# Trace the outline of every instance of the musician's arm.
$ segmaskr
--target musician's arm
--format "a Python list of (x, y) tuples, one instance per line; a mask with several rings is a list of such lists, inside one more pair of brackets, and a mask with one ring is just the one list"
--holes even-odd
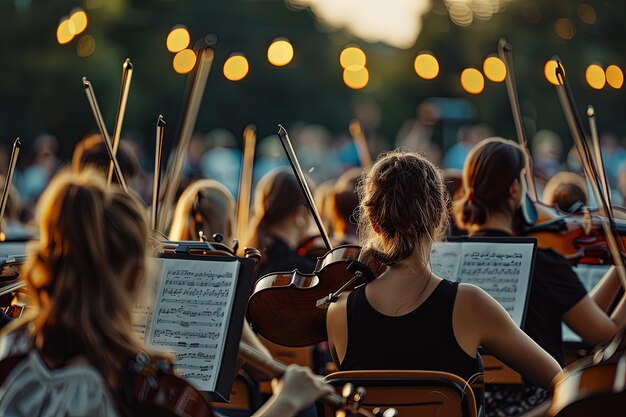
[[(460, 318), (458, 322), (473, 330), (471, 337), (478, 337), (477, 343), (482, 346), (490, 353), (537, 385), (549, 390), (553, 379), (561, 370), (558, 362), (544, 350), (516, 325), (504, 308), (494, 299), (483, 290), (472, 285), (462, 284), (459, 288), (457, 298), (461, 298), (455, 304), (455, 316)], [(457, 330), (455, 325), (455, 335)]]
[(588, 294), (591, 298), (602, 310), (606, 312), (613, 302), (620, 287), (619, 277), (616, 266), (612, 266), (605, 274), (604, 276)]
[(607, 341), (615, 335), (619, 327), (626, 323), (626, 302), (624, 296), (613, 313), (610, 318), (590, 297), (586, 296), (570, 309), (563, 315), (563, 321), (587, 342), (593, 345)]
[(287, 368), (281, 380), (273, 384), (274, 395), (251, 417), (288, 417), (296, 415), (298, 412), (312, 405), (317, 399), (334, 391), (332, 386), (325, 384), (322, 377), (314, 374), (307, 368), (296, 365), (290, 365)]

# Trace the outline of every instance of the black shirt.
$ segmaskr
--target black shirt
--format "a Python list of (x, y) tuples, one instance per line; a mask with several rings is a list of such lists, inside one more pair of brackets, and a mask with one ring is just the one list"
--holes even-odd
[(267, 259), (255, 270), (255, 278), (259, 278), (267, 274), (277, 272), (288, 272), (297, 269), (302, 273), (312, 273), (317, 263), (313, 260), (300, 256), (293, 250), (280, 238), (274, 237), (273, 244), (269, 247), (265, 249), (265, 255)]
[[(538, 249), (534, 264), (524, 330), (529, 336), (558, 361), (560, 365), (564, 366), (564, 350), (562, 336), (562, 316), (588, 293), (568, 262), (563, 256), (551, 249)], [(471, 236), (512, 236), (504, 231), (492, 229), (484, 229)]]
[(430, 296), (414, 310), (404, 315), (395, 317), (385, 315), (372, 308), (365, 295), (365, 286), (361, 286), (350, 293), (347, 302), (347, 316), (348, 338), (346, 354), (339, 368), (343, 370), (374, 370), (378, 369), (401, 370), (429, 370), (453, 373), (471, 382), (482, 369), (480, 358), (471, 357), (460, 347), (453, 332), (452, 315), (458, 287), (458, 283), (454, 283), (444, 279), (438, 285)]

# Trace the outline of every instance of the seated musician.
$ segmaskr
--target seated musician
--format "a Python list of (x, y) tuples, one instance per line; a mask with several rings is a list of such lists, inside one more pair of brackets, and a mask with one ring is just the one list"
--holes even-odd
[(333, 237), (338, 244), (358, 244), (357, 227), (353, 214), (358, 205), (358, 196), (356, 192), (357, 182), (361, 173), (361, 168), (354, 168), (343, 173), (337, 180), (334, 185), (329, 197), (329, 210), (332, 223)]
[(190, 184), (179, 197), (174, 213), (174, 217), (168, 238), (174, 241), (199, 240), (199, 232), (203, 232), (210, 242), (214, 234), (220, 234), (223, 238), (226, 245), (230, 246), (235, 238), (234, 234), (235, 220), (235, 199), (225, 186), (214, 180), (196, 180)]
[[(54, 179), (40, 201), (40, 242), (25, 266), (24, 277), (39, 310), (38, 316), (31, 324), (29, 336), (30, 347), (25, 355), (13, 357), (0, 362), (0, 416), (107, 416), (128, 415), (136, 400), (131, 391), (133, 371), (128, 365), (138, 354), (147, 350), (132, 331), (131, 307), (137, 298), (146, 268), (146, 246), (150, 234), (144, 208), (134, 196), (106, 186), (104, 180), (88, 171), (81, 174), (64, 173)], [(276, 393), (256, 415), (278, 416), (293, 415), (330, 390), (322, 385), (321, 380), (302, 368), (289, 367)]]
[(378, 261), (387, 267), (377, 279), (346, 294), (328, 308), (327, 329), (332, 352), (340, 370), (379, 369), (432, 370), (453, 373), (472, 383), (482, 371), (477, 351), (482, 346), (539, 385), (548, 388), (552, 379), (561, 369), (556, 361), (519, 329), (503, 307), (483, 290), (473, 285), (455, 283), (434, 275), (429, 268), (429, 256), (433, 242), (441, 239), (448, 226), (448, 198), (441, 172), (420, 154), (397, 151), (381, 156), (364, 178), (360, 187), (359, 228), (361, 235), (363, 259), (370, 264)]
[(315, 261), (298, 255), (296, 251), (300, 243), (310, 236), (309, 231), (311, 220), (311, 215), (302, 192), (295, 176), (290, 169), (275, 169), (263, 177), (259, 182), (255, 191), (254, 213), (246, 246), (254, 247), (260, 250), (263, 256), (255, 272), (257, 278), (272, 272), (299, 270), (304, 273), (311, 273), (315, 267)]
[(587, 205), (587, 194), (585, 180), (578, 174), (571, 172), (564, 171), (556, 174), (547, 182), (543, 192), (543, 201), (546, 205), (555, 207), (564, 212), (571, 213), (577, 213), (583, 210)]
[[(619, 281), (615, 269), (611, 269), (599, 284), (589, 295), (565, 258), (551, 249), (542, 248), (537, 251), (525, 322), (524, 331), (563, 366), (564, 360), (561, 320), (569, 326), (587, 342), (593, 345), (607, 340), (614, 336), (618, 328), (626, 322), (626, 303), (622, 300), (610, 317), (605, 312), (613, 300), (619, 287)], [(524, 153), (516, 143), (499, 138), (493, 138), (482, 142), (471, 151), (466, 160), (463, 176), (465, 196), (460, 202), (458, 219), (471, 236), (512, 236), (520, 233), (521, 216), (520, 210), (525, 194), (523, 175), (526, 164)], [(528, 385), (520, 397), (544, 398), (548, 395)], [(489, 402), (486, 409), (489, 413)]]
[[(100, 134), (93, 134), (85, 137), (77, 143), (72, 156), (72, 169), (78, 172), (88, 167), (95, 169), (100, 172), (107, 172), (109, 167), (110, 161), (108, 152)], [(127, 181), (131, 181), (140, 171), (139, 162), (137, 156), (132, 147), (125, 142), (120, 141), (116, 157), (120, 165), (121, 170)]]

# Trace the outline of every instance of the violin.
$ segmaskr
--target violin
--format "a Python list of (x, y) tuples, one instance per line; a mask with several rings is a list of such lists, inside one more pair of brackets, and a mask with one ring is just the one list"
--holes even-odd
[[(307, 202), (328, 252), (318, 260), (313, 274), (303, 274), (296, 270), (289, 272), (281, 272), (265, 275), (256, 282), (248, 306), (248, 318), (254, 329), (264, 337), (274, 343), (290, 347), (302, 347), (326, 340), (326, 315), (324, 299), (339, 289), (346, 290), (354, 288), (354, 278), (357, 271), (360, 276), (372, 277), (364, 265), (356, 262), (360, 254), (360, 247), (355, 245), (342, 245), (334, 248), (324, 226), (301, 168), (285, 129), (279, 125), (279, 137)], [(353, 271), (347, 270), (348, 261), (352, 261)]]
[(614, 417), (623, 416), (626, 403), (626, 350), (625, 328), (606, 346), (596, 348), (592, 354), (573, 363), (564, 368), (563, 372), (555, 381), (552, 404), (546, 415), (550, 417), (580, 417), (598, 415), (605, 417)]
[[(606, 236), (602, 225), (603, 219), (592, 211), (588, 210), (575, 214), (567, 213), (541, 203), (525, 202), (526, 206), (532, 204), (531, 210), (535, 211), (536, 220), (531, 226), (527, 226), (521, 231), (525, 235), (537, 238), (539, 248), (550, 248), (561, 254), (573, 264), (610, 264), (614, 262), (609, 250)], [(615, 219), (616, 228), (620, 239), (626, 244), (626, 220)]]
[(148, 415), (158, 417), (211, 417), (215, 416), (209, 403), (200, 391), (184, 380), (174, 374), (169, 363), (165, 361), (152, 362), (147, 355), (140, 353), (135, 360), (129, 362), (128, 370), (133, 376), (130, 391), (133, 415)]
[(279, 272), (263, 276), (253, 285), (253, 292), (248, 304), (248, 318), (255, 331), (272, 342), (283, 346), (294, 347), (308, 346), (326, 340), (326, 310), (317, 306), (317, 302), (340, 288), (355, 275), (346, 268), (346, 261), (358, 259), (361, 247), (354, 245), (342, 245), (334, 248), (318, 259), (314, 272), (310, 274), (304, 274), (296, 270), (289, 272)]

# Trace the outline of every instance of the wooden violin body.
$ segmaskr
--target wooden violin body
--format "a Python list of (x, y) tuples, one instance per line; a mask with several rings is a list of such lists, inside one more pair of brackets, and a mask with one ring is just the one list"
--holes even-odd
[(326, 309), (316, 307), (317, 301), (336, 291), (349, 281), (354, 275), (346, 269), (347, 265), (346, 261), (359, 259), (360, 247), (355, 245), (342, 245), (335, 248), (322, 257), (319, 256), (314, 274), (302, 274), (296, 270), (291, 272), (282, 272), (266, 275), (258, 280), (253, 287), (253, 293), (249, 300), (248, 309), (248, 318), (255, 330), (268, 340), (284, 346), (295, 347), (306, 346), (326, 340)]
[[(594, 354), (573, 363), (564, 369), (562, 376), (555, 383), (552, 405), (547, 415), (551, 417), (583, 417), (592, 416), (613, 417), (624, 416), (626, 412), (626, 351), (623, 341), (616, 351), (610, 345), (603, 349), (596, 350)], [(618, 337), (621, 341), (623, 335)]]
[[(579, 214), (566, 213), (540, 203), (534, 203), (538, 214), (538, 220), (536, 225), (531, 226), (525, 230), (524, 234), (538, 239), (538, 247), (543, 248), (550, 248), (563, 255), (573, 264), (581, 263), (596, 264), (611, 264), (612, 260), (600, 217), (592, 212), (586, 212)], [(617, 230), (620, 238), (626, 244), (626, 220), (615, 219)]]
[(214, 414), (209, 403), (200, 392), (187, 382), (169, 371), (163, 371), (152, 365), (148, 365), (151, 370), (141, 370), (135, 376), (132, 387), (132, 393), (135, 404), (135, 415), (162, 417), (213, 417)]

